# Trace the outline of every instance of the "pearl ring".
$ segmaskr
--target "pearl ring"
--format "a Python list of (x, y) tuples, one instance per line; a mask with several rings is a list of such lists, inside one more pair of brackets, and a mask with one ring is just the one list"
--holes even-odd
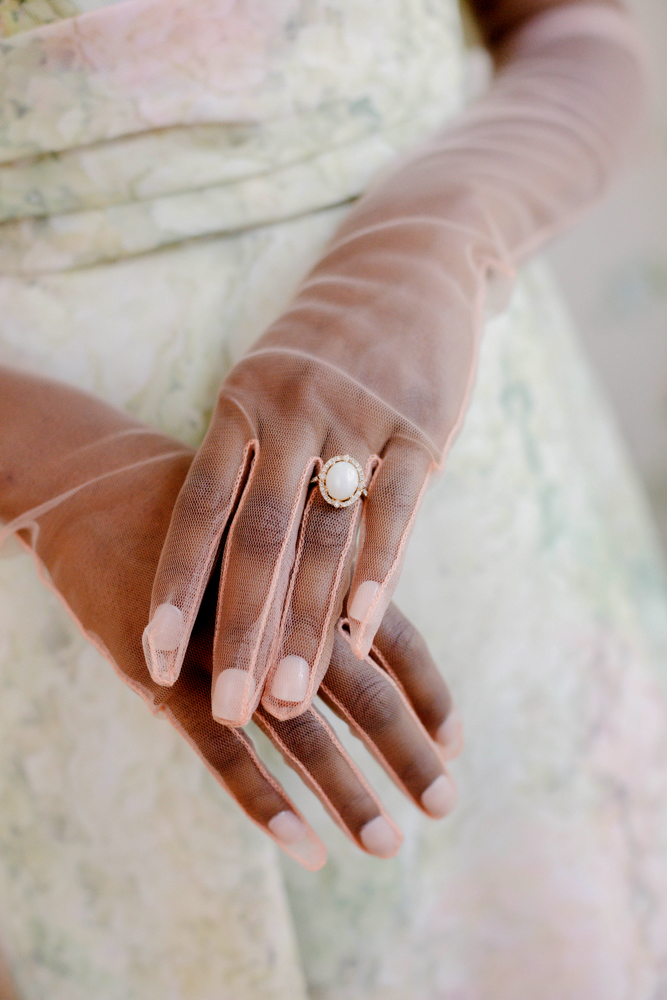
[(362, 467), (356, 460), (349, 455), (337, 455), (328, 460), (318, 475), (309, 482), (318, 484), (321, 493), (326, 502), (335, 507), (346, 507), (352, 504), (361, 496), (367, 496), (367, 491), (364, 474)]

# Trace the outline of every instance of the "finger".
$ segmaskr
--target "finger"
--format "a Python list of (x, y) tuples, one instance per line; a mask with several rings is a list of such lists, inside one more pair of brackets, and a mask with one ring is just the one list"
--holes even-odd
[(291, 766), (318, 797), (332, 817), (349, 837), (362, 849), (378, 857), (388, 858), (396, 854), (402, 841), (402, 835), (356, 767), (322, 716), (311, 707), (295, 719), (278, 720), (260, 706), (255, 715), (254, 720), (278, 748)]
[[(326, 849), (303, 816), (259, 759), (253, 743), (242, 730), (218, 725), (210, 716), (210, 672), (197, 667), (188, 660), (163, 709), (167, 718), (192, 746), (216, 780), (237, 802), (247, 815), (287, 853), (310, 870), (318, 870), (326, 861)], [(208, 653), (210, 669), (210, 640)]]
[(429, 479), (432, 463), (431, 457), (423, 447), (405, 439), (393, 439), (387, 447), (381, 463), (370, 485), (367, 498), (364, 504), (362, 535), (363, 540), (350, 590), (347, 612), (349, 618), (351, 647), (360, 659), (368, 654), (374, 637), (381, 623), (398, 581), (412, 527)]
[(278, 640), (280, 621), (295, 555), (296, 544), (308, 487), (317, 458), (319, 441), (312, 448), (307, 441), (297, 454), (278, 444), (262, 444), (230, 529), (225, 548), (213, 651), (213, 683), (211, 712), (218, 721), (241, 726), (249, 721), (258, 702)]
[(143, 633), (144, 656), (153, 680), (162, 685), (172, 685), (178, 677), (201, 600), (226, 527), (246, 479), (255, 444), (247, 419), (233, 403), (221, 397), (206, 437), (193, 463), (175, 504), (153, 585), (149, 623)]
[(441, 752), (446, 760), (452, 759), (460, 754), (463, 748), (463, 729), (460, 714), (454, 706), (450, 691), (418, 630), (407, 619), (394, 604), (390, 603), (374, 641), (370, 655), (401, 686), (417, 716), (430, 736), (441, 746)]
[(283, 616), (280, 640), (273, 667), (269, 673), (262, 703), (271, 714), (283, 719), (297, 716), (310, 704), (326, 671), (334, 638), (335, 625), (339, 618), (345, 593), (348, 589), (351, 563), (361, 507), (358, 500), (348, 507), (335, 507), (325, 500), (318, 487), (311, 491), (304, 514), (294, 567)]
[(430, 816), (436, 818), (446, 816), (456, 803), (456, 787), (438, 752), (398, 684), (376, 664), (369, 660), (360, 661), (355, 658), (344, 639), (337, 634), (329, 668), (320, 687), (320, 696), (350, 727), (379, 761), (400, 789)]

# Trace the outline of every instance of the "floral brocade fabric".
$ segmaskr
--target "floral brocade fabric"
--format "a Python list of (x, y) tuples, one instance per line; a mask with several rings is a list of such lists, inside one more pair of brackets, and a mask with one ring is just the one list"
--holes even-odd
[(7, 37), (67, 18), (76, 16), (81, 13), (117, 3), (123, 0), (0, 0), (0, 37)]

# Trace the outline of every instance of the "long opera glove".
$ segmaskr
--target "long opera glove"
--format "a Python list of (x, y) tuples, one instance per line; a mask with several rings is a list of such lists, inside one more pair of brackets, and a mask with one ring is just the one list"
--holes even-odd
[[(489, 94), (454, 123), (381, 176), (352, 209), (291, 304), (226, 378), (207, 434), (178, 497), (156, 575), (143, 649), (155, 682), (170, 686), (178, 677), (205, 588), (220, 551), (222, 559), (213, 660), (212, 715), (221, 722), (244, 724), (260, 704), (277, 719), (295, 718), (309, 706), (329, 663), (335, 627), (347, 594), (352, 646), (358, 658), (368, 654), (396, 586), (412, 526), (430, 478), (441, 467), (463, 418), (473, 383), (478, 346), (489, 289), (508, 291), (519, 263), (600, 197), (626, 150), (642, 106), (645, 79), (640, 45), (629, 17), (621, 10), (595, 3), (563, 6), (535, 16), (506, 40)], [(345, 506), (333, 507), (310, 480), (329, 459), (341, 455), (353, 456), (370, 484), (367, 497)]]
[[(325, 861), (325, 847), (260, 759), (249, 737), (238, 728), (218, 725), (210, 714), (210, 687), (218, 577), (214, 574), (196, 620), (180, 677), (172, 688), (159, 687), (148, 675), (141, 647), (141, 630), (149, 609), (151, 587), (174, 502), (192, 461), (193, 451), (78, 390), (41, 378), (0, 367), (0, 543), (14, 532), (33, 551), (44, 579), (58, 594), (84, 634), (109, 660), (121, 678), (145, 699), (153, 711), (162, 711), (197, 752), (216, 779), (260, 827), (299, 862), (314, 870)], [(366, 744), (401, 789), (428, 815), (442, 817), (454, 804), (455, 789), (444, 762), (460, 750), (460, 727), (448, 692), (417, 633), (392, 606), (383, 624), (373, 656), (360, 664), (352, 654), (343, 629), (338, 632), (320, 694)], [(395, 854), (402, 836), (322, 715), (312, 707), (297, 720), (278, 721), (259, 706), (254, 718), (350, 838), (362, 849), (383, 857)]]

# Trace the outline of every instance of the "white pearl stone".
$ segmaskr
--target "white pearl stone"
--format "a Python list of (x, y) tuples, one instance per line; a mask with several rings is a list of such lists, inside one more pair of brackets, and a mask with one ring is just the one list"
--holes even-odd
[(350, 498), (356, 490), (359, 484), (359, 476), (357, 470), (350, 462), (343, 461), (333, 463), (327, 473), (326, 480), (326, 487), (327, 491), (332, 498), (337, 500), (344, 501)]

